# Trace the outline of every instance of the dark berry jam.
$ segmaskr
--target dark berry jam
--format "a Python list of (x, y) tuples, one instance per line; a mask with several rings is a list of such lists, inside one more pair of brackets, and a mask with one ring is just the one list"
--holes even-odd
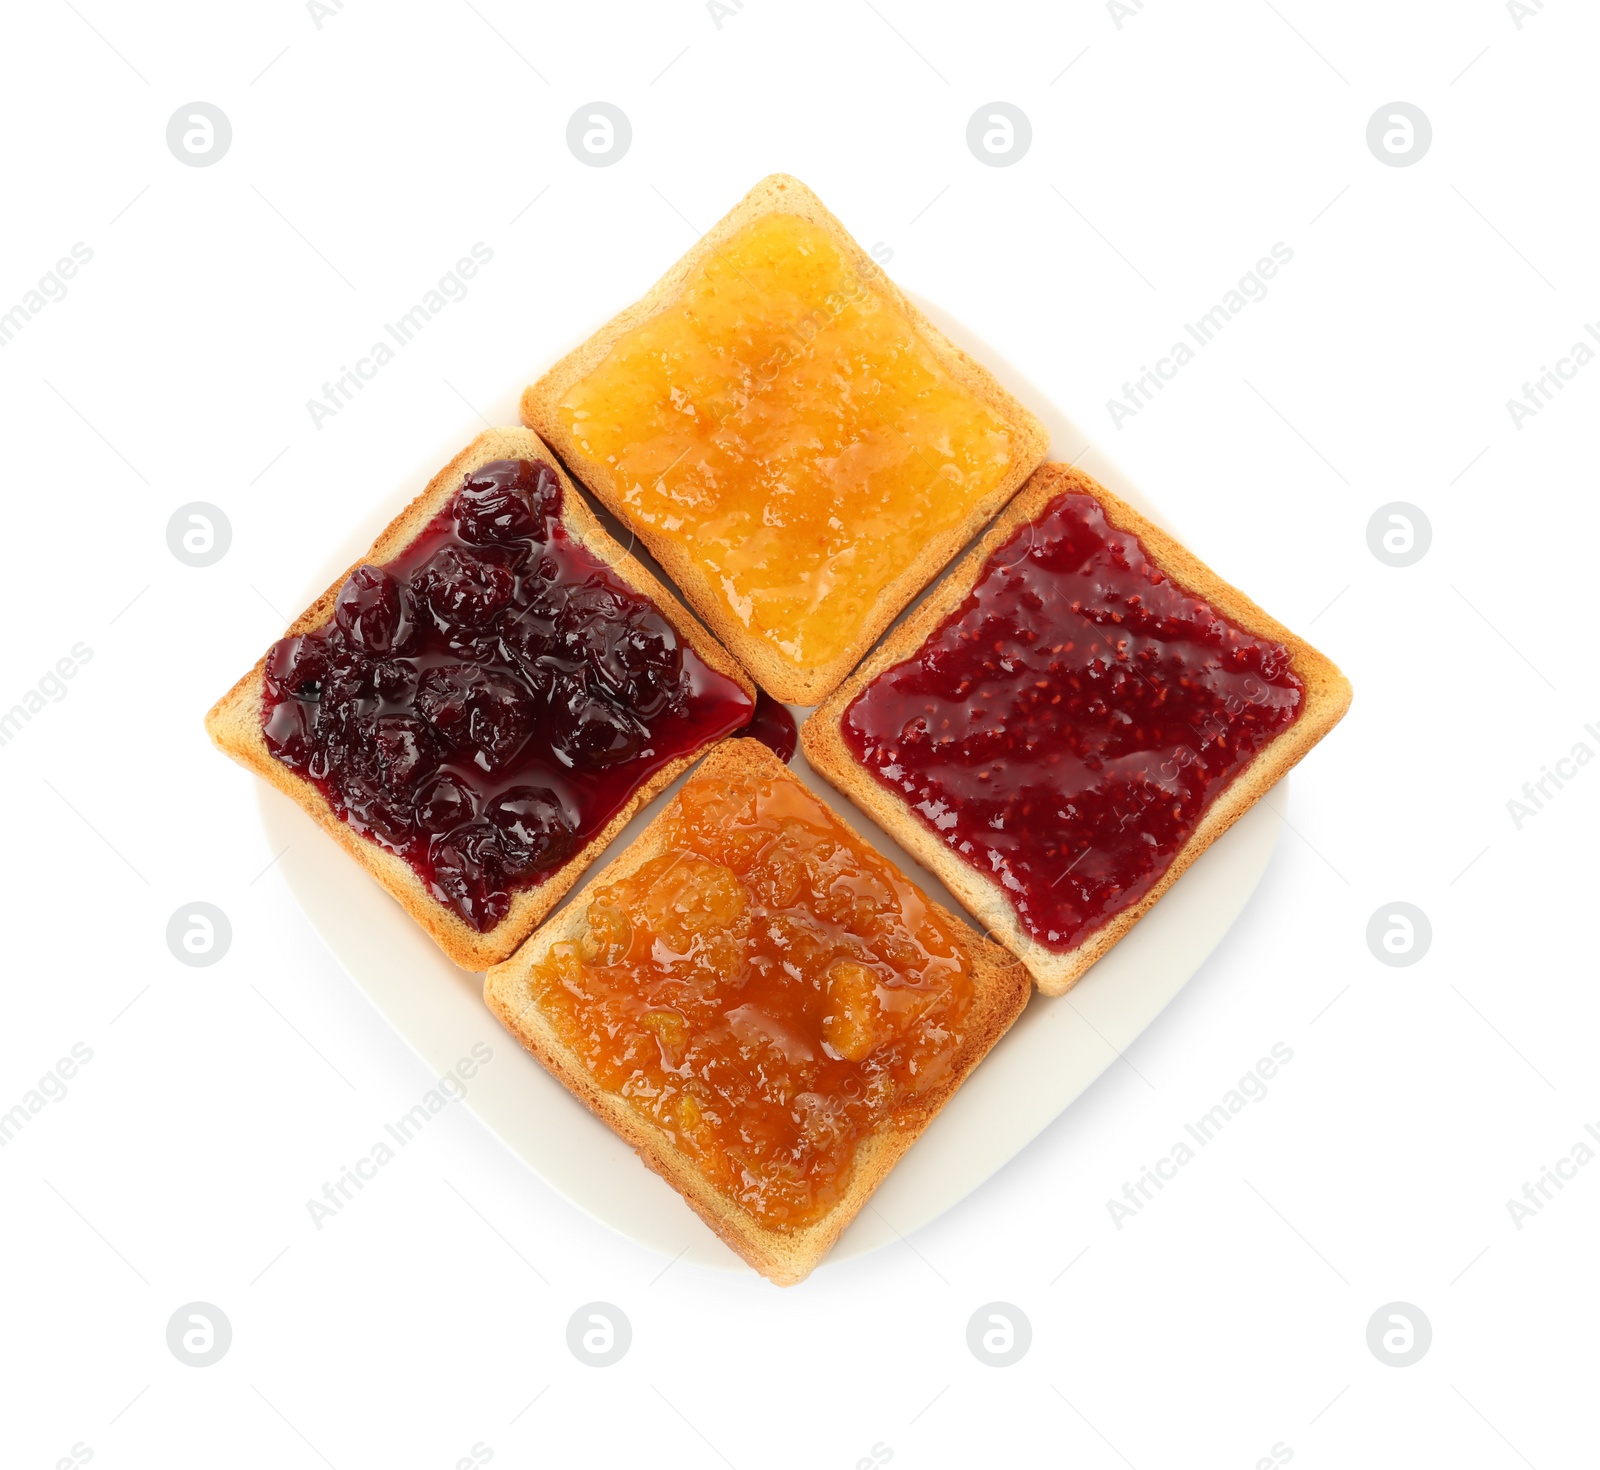
[(797, 744), (797, 728), (793, 717), (787, 706), (759, 690), (753, 720), (739, 733), (744, 737), (757, 739), (770, 748), (778, 758), (786, 764), (792, 760)]
[(1025, 932), (1048, 949), (1062, 953), (1149, 892), (1193, 833), (1210, 805), (1260, 750), (1298, 717), (1304, 692), (1284, 647), (1238, 629), (1151, 564), (1136, 536), (1110, 527), (1097, 500), (1075, 491), (1061, 496), (994, 551), (968, 597), (908, 660), (882, 672), (846, 709), (841, 724), (846, 745), (882, 785), (902, 796), (933, 833), (1005, 892)]
[(319, 787), (337, 815), (360, 834), (409, 861), (436, 898), (482, 933), (504, 918), (515, 892), (535, 885), (593, 838), (656, 770), (748, 723), (754, 704), (736, 683), (706, 666), (659, 611), (567, 533), (561, 521), (562, 487), (549, 467), (529, 461), (497, 461), (470, 473), (457, 493), (400, 556), (383, 566), (359, 566), (339, 590), (332, 622), (313, 632), (280, 640), (266, 656), (262, 731), (272, 755)]

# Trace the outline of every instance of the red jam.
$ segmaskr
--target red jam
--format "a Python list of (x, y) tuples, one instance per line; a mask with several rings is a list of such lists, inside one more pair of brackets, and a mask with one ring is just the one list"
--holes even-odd
[(406, 859), (438, 900), (483, 933), (502, 920), (516, 891), (537, 885), (596, 835), (655, 771), (748, 723), (754, 703), (735, 682), (705, 665), (657, 608), (565, 532), (560, 482), (549, 467), (528, 461), (497, 461), (476, 469), (416, 539), (390, 563), (357, 567), (339, 592), (332, 621), (314, 632), (279, 640), (266, 657), (262, 731), (272, 755), (316, 785), (338, 816), (363, 836)]
[(758, 694), (754, 715), (750, 723), (739, 733), (744, 737), (755, 738), (768, 747), (785, 764), (790, 762), (796, 750), (798, 733), (793, 716), (786, 706), (761, 690)]
[(840, 723), (846, 745), (882, 785), (900, 795), (933, 833), (1005, 892), (1024, 931), (1047, 949), (1063, 953), (1149, 892), (1193, 833), (1210, 805), (1258, 752), (1298, 717), (1304, 691), (1284, 647), (1238, 629), (1151, 564), (1136, 536), (1113, 528), (1092, 496), (1070, 491), (994, 550), (970, 594), (908, 660), (884, 671), (849, 704)]

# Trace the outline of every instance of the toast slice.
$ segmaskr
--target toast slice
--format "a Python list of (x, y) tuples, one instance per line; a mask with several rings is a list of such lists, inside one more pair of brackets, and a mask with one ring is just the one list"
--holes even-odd
[[(803, 726), (801, 744), (812, 766), (878, 822), (941, 880), (988, 932), (1023, 960), (1043, 994), (1063, 994), (1137, 922), (1200, 854), (1236, 821), (1337, 723), (1351, 702), (1350, 684), (1334, 664), (1210, 570), (1184, 547), (1077, 468), (1046, 463), (952, 573)], [(974, 590), (990, 572), (998, 579), (1022, 562), (1032, 550), (1036, 524), (1068, 492), (1093, 497), (1111, 529), (1134, 535), (1150, 564), (1181, 593), (1200, 600), (1244, 634), (1276, 643), (1288, 652), (1288, 668), (1304, 687), (1298, 714), (1233, 773), (1151, 886), (1138, 899), (1088, 927), (1071, 948), (1051, 947), (1028, 930), (998, 877), (1005, 864), (989, 854), (975, 853), (971, 862), (958, 853), (947, 807), (945, 832), (917, 812), (905, 796), (862, 763), (846, 741), (842, 723), (854, 701), (888, 671), (912, 666), (950, 623), (946, 641), (972, 634), (983, 614)], [(1107, 824), (1104, 843), (1081, 849), (1083, 855), (1111, 848), (1123, 831)], [(1019, 615), (1019, 626), (1044, 632), (1046, 612)], [(1052, 716), (1061, 728), (1054, 737), (1060, 747), (1072, 716)], [(1058, 815), (1063, 800), (1077, 800), (1076, 793), (1050, 793)], [(1030, 528), (1025, 546), (1010, 539), (1022, 528)], [(988, 873), (975, 865), (986, 858)]]
[[(685, 812), (730, 801), (729, 812), (758, 813), (760, 801), (799, 802), (807, 822), (865, 849), (853, 830), (755, 739), (730, 740), (713, 749), (671, 803), (637, 839), (586, 887), (583, 894), (541, 929), (508, 961), (490, 969), (484, 999), (517, 1040), (682, 1194), (695, 1213), (756, 1270), (781, 1286), (800, 1282), (823, 1258), (884, 1177), (1023, 1009), (1031, 990), (1025, 969), (999, 946), (979, 937), (948, 912), (932, 904), (885, 860), (868, 850), (866, 871), (890, 872), (918, 925), (931, 921), (951, 939), (971, 981), (970, 1005), (955, 1023), (927, 1006), (940, 1000), (937, 991), (903, 1025), (943, 1039), (945, 1070), (925, 1069), (926, 1082), (919, 1096), (910, 1086), (888, 1112), (859, 1137), (852, 1160), (830, 1179), (832, 1202), (823, 1213), (800, 1217), (791, 1229), (762, 1218), (759, 1208), (746, 1208), (729, 1185), (717, 1182), (718, 1154), (695, 1155), (669, 1127), (602, 1082), (594, 1065), (567, 1038), (603, 1030), (620, 1048), (645, 1044), (648, 1056), (660, 1047), (670, 1086), (686, 1069), (691, 1076), (682, 1094), (698, 1086), (706, 1116), (734, 1114), (749, 1102), (736, 1083), (718, 1092), (719, 1080), (758, 1074), (771, 1087), (767, 1064), (751, 1066), (748, 1055), (729, 1057), (727, 1031), (715, 1029), (739, 1014), (759, 1009), (767, 1033), (782, 1036), (784, 1048), (797, 1048), (812, 1063), (823, 1038), (838, 1039), (826, 1026), (819, 1035), (815, 1013), (799, 1021), (787, 1010), (818, 994), (812, 987), (827, 974), (811, 974), (811, 986), (789, 972), (760, 969), (754, 946), (721, 951), (714, 973), (737, 992), (738, 1010), (724, 1013), (721, 994), (682, 1003), (687, 1014), (687, 1033), (673, 1038), (678, 1049), (668, 1056), (665, 1030), (651, 1036), (633, 1010), (650, 1016), (664, 990), (675, 997), (696, 988), (671, 981), (664, 988), (649, 966), (662, 945), (658, 932), (635, 939), (633, 929), (606, 928), (606, 914), (629, 902), (616, 886), (672, 853), (664, 875), (652, 869), (639, 880), (654, 895), (665, 885), (666, 875), (695, 863), (686, 860), (731, 837), (683, 838), (677, 823)], [(582, 994), (596, 973), (581, 949), (564, 959), (551, 950), (624, 931), (632, 948), (618, 962), (613, 951), (615, 993), (605, 990), (603, 980), (592, 981), (599, 1003)], [(853, 1097), (850, 1062), (830, 1050), (815, 1073), (805, 1073), (807, 1089), (842, 1086)], [(784, 1126), (798, 1102), (784, 1106), (761, 1097), (757, 1107), (778, 1109), (776, 1117), (739, 1113), (738, 1138), (756, 1137), (764, 1124)], [(590, 1030), (564, 1033), (541, 995), (576, 996), (575, 1009)], [(765, 855), (741, 859), (749, 904), (759, 903)], [(674, 1110), (668, 1116), (681, 1118), (682, 1098), (659, 1102), (660, 1093), (644, 1087), (646, 1103)], [(731, 1177), (746, 1185), (761, 1164), (735, 1161)], [(739, 832), (739, 816), (722, 820), (723, 806), (710, 806), (719, 815), (711, 831)], [(774, 909), (752, 911), (750, 933), (766, 932)], [(690, 922), (699, 910), (673, 897), (669, 912)], [(560, 971), (554, 989), (545, 968), (559, 960), (577, 971)], [(623, 1007), (619, 1018), (591, 1008), (600, 1003)], [(735, 932), (724, 922), (710, 931), (712, 939)], [(792, 903), (807, 903), (805, 881)], [(923, 1002), (923, 991), (895, 992)], [(591, 923), (592, 908), (601, 914), (598, 931)], [(800, 1098), (820, 1098), (820, 1091), (799, 1092)]]
[[(1047, 432), (983, 367), (948, 341), (901, 292), (804, 183), (779, 173), (762, 180), (645, 295), (545, 373), (522, 397), (522, 415), (615, 515), (636, 531), (706, 623), (776, 700), (810, 705), (834, 688), (907, 604), (1012, 496), (1048, 450)], [(893, 350), (852, 350), (842, 334), (865, 331), (880, 349), (893, 338)], [(915, 374), (916, 392), (899, 398), (890, 380)], [(598, 410), (575, 405), (601, 389), (614, 401)], [(774, 219), (800, 239), (748, 233), (775, 230)], [(802, 257), (812, 275), (780, 275)]]
[[(409, 861), (357, 832), (337, 814), (320, 788), (271, 754), (262, 732), (266, 654), (208, 713), (205, 727), (218, 748), (289, 796), (383, 886), (456, 964), (476, 972), (512, 953), (635, 814), (702, 754), (704, 746), (686, 752), (652, 772), (593, 837), (536, 885), (516, 890), (502, 919), (482, 933), (432, 893)], [(732, 684), (753, 704), (756, 690), (746, 674), (705, 632), (665, 587), (607, 534), (544, 444), (531, 431), (519, 427), (487, 430), (455, 457), (377, 538), (358, 566), (368, 563), (381, 566), (403, 555), (474, 470), (497, 460), (527, 460), (550, 466), (563, 490), (561, 520), (568, 536), (609, 568), (622, 583), (653, 603), (674, 629), (683, 647)], [(291, 624), (285, 637), (325, 628), (332, 619), (336, 598), (353, 566)]]

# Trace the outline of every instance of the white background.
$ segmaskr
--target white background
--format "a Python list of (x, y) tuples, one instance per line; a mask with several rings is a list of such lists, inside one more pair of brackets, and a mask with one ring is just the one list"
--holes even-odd
[[(891, 1451), (895, 1465), (1250, 1466), (1288, 1450), (1301, 1466), (1559, 1466), (1592, 1460), (1600, 1160), (1517, 1229), (1505, 1204), (1600, 1122), (1592, 904), (1600, 765), (1589, 765), (1518, 831), (1506, 803), (1600, 724), (1592, 562), (1598, 363), (1519, 430), (1504, 405), (1599, 319), (1593, 82), (1600, 18), (1579, 0), (1550, 0), (1519, 28), (1501, 2), (1147, 1), (1118, 27), (1105, 6), (753, 0), (719, 26), (691, 0), (551, 6), (351, 1), (318, 28), (302, 5), (39, 3), (7, 10), (0, 312), (82, 240), (94, 259), (0, 351), (7, 543), (0, 707), (9, 707), (80, 641), (94, 656), (0, 752), (8, 951), (0, 1021), (0, 1112), (80, 1042), (94, 1059), (0, 1151), (0, 1457), (6, 1465), (206, 1466), (450, 1467), (474, 1451), (517, 1465), (844, 1466)], [(637, 295), (758, 178), (778, 168), (803, 177), (902, 283), (984, 337), (1100, 443), (1217, 568), (1341, 663), (1357, 689), (1353, 713), (1296, 773), (1287, 829), (1266, 879), (1228, 940), (1120, 1065), (985, 1188), (905, 1245), (823, 1269), (800, 1289), (668, 1263), (578, 1214), (455, 1107), (320, 1233), (305, 1206), (431, 1079), (332, 961), (272, 869), (251, 779), (208, 747), (201, 715), (279, 631), (334, 542), (367, 533), (552, 359)], [(1120, 1231), (1106, 1206), (1276, 1042), (1295, 1053), (1261, 1101)], [(1295, 259), (1196, 362), (1120, 431), (1105, 404), (1280, 240)], [(494, 261), (350, 406), (316, 429), (304, 405), (479, 240)], [(163, 938), (174, 908), (200, 898), (229, 914), (234, 943), (213, 969), (179, 966)], [(598, 1298), (628, 1314), (634, 1345), (614, 1368), (581, 1366), (564, 1343), (571, 1311)], [(616, 167), (586, 168), (566, 148), (567, 118), (597, 97), (627, 112), (634, 143)], [(196, 571), (168, 553), (167, 518), (193, 499), (223, 507), (235, 539), (220, 564)], [(165, 146), (167, 118), (196, 98), (225, 111), (235, 138), (214, 167), (184, 168)], [(1412, 168), (1385, 168), (1366, 147), (1368, 117), (1400, 98), (1432, 119), (1432, 150)], [(1014, 167), (984, 168), (965, 146), (968, 117), (997, 98), (1028, 114), (1034, 142)], [(1366, 948), (1368, 917), (1398, 899), (1430, 916), (1432, 949), (1412, 968), (1383, 967)], [(186, 1367), (165, 1346), (168, 1317), (194, 1299), (220, 1306), (235, 1336), (216, 1367)], [(1400, 499), (1426, 511), (1434, 544), (1415, 567), (1382, 566), (1365, 542), (1372, 511)], [(1013, 1368), (981, 1365), (964, 1339), (974, 1309), (1000, 1299), (1029, 1317), (1033, 1347)], [(1432, 1349), (1403, 1370), (1368, 1351), (1367, 1319), (1399, 1299), (1432, 1321)]]

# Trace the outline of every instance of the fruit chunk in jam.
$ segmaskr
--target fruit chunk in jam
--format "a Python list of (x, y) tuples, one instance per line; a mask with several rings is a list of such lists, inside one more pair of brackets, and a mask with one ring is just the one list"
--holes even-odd
[(845, 743), (881, 784), (903, 798), (922, 822), (966, 862), (1001, 886), (1025, 932), (1047, 949), (1062, 953), (1150, 891), (1223, 789), (1300, 713), (1303, 691), (1285, 647), (1235, 628), (1205, 602), (1188, 594), (1150, 562), (1136, 536), (1112, 527), (1094, 497), (1076, 491), (1057, 498), (994, 551), (969, 595), (909, 659), (882, 672), (847, 706), (840, 724)]
[(972, 977), (956, 931), (893, 866), (846, 831), (823, 803), (786, 772), (767, 775), (695, 774), (671, 806), (665, 848), (628, 877), (589, 890), (582, 930), (575, 940), (556, 944), (534, 968), (530, 980), (540, 1010), (600, 1083), (670, 1135), (721, 1192), (771, 1229), (799, 1229), (825, 1213), (847, 1188), (857, 1143), (877, 1128), (916, 1119), (919, 1100), (948, 1077), (974, 997)]
[(437, 899), (482, 933), (502, 920), (516, 891), (537, 884), (600, 831), (643, 783), (666, 763), (719, 738), (749, 721), (754, 704), (739, 686), (701, 661), (657, 609), (565, 531), (560, 482), (547, 465), (499, 460), (476, 469), (429, 524), (393, 561), (356, 568), (337, 595), (332, 623), (273, 645), (264, 667), (263, 733), (272, 755), (316, 785), (339, 817), (368, 839), (406, 859)]
[(604, 360), (570, 389), (556, 411), (587, 456), (608, 469), (627, 518), (653, 548), (680, 546), (702, 570), (729, 617), (802, 670), (827, 663), (846, 650), (878, 595), (937, 534), (959, 524), (1011, 469), (1016, 446), (1005, 421), (949, 374), (893, 299), (854, 268), (825, 230), (793, 214), (770, 214), (751, 221), (692, 271), (669, 306), (619, 339)]

